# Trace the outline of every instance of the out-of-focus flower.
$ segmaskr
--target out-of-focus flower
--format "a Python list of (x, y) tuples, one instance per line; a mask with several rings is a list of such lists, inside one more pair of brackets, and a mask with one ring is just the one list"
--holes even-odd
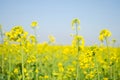
[(103, 35), (100, 35), (99, 38), (99, 39), (102, 43), (104, 39)]
[(37, 27), (38, 26), (38, 22), (34, 21), (31, 23), (31, 27)]
[(28, 33), (24, 31), (25, 30), (21, 27), (23, 26), (21, 26), (17, 25), (19, 26), (14, 26), (10, 31), (5, 33), (5, 36), (11, 41), (20, 42), (24, 40), (24, 42), (27, 38)]
[(74, 31), (76, 25), (77, 30), (80, 30), (80, 25), (79, 27), (80, 23), (80, 20), (78, 18), (74, 18), (72, 21), (72, 28)]
[(62, 63), (58, 63), (59, 72), (63, 72), (64, 70)]
[(72, 41), (72, 46), (77, 46), (75, 45), (84, 46), (85, 42), (83, 37), (79, 35), (74, 36), (74, 39)]
[(46, 75), (45, 74), (44, 78), (47, 79), (50, 77)]
[(103, 80), (108, 80), (108, 78), (103, 78)]
[(15, 74), (18, 74), (18, 68), (15, 68), (14, 71)]
[(23, 70), (25, 74), (27, 71), (27, 69), (25, 68)]
[(111, 32), (109, 30), (105, 29), (103, 29), (100, 33), (100, 35), (103, 35), (105, 37), (110, 37), (111, 36)]
[(105, 39), (111, 36), (111, 32), (109, 30), (105, 29), (104, 29), (100, 31), (99, 38), (99, 39), (102, 43), (104, 40)]
[(51, 35), (49, 35), (48, 38), (49, 38), (49, 42), (52, 42), (50, 43), (55, 42), (55, 37)]
[(29, 38), (29, 39), (31, 43), (35, 43), (37, 41), (35, 36), (34, 35), (30, 35)]

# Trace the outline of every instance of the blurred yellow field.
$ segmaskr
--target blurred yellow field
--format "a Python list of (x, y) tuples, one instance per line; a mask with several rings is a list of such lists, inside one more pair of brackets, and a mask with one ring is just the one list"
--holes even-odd
[[(29, 33), (25, 31), (24, 30), (22, 26), (14, 26), (9, 32), (5, 32), (5, 34), (4, 34), (0, 34), (2, 39), (4, 35), (4, 38), (2, 44), (0, 44), (0, 80), (120, 80), (120, 47), (118, 47), (114, 46), (116, 39), (112, 41), (113, 46), (110, 46), (109, 45), (109, 39), (108, 39), (111, 35), (112, 33), (108, 30), (107, 29), (101, 30), (100, 35), (98, 36), (100, 41), (102, 45), (97, 45), (93, 44), (93, 46), (84, 46), (85, 42), (84, 37), (78, 34), (80, 22), (79, 19), (76, 18), (72, 20), (72, 28), (76, 33), (72, 35), (73, 39), (71, 43), (71, 45), (57, 45), (53, 42), (55, 42), (55, 37), (51, 35), (49, 37), (49, 42), (47, 42), (39, 43), (36, 38), (36, 33), (35, 29), (38, 25), (38, 23), (36, 22), (32, 22), (31, 25), (34, 31), (34, 35), (29, 35)], [(1, 33), (2, 33), (2, 27), (0, 27), (0, 29)]]

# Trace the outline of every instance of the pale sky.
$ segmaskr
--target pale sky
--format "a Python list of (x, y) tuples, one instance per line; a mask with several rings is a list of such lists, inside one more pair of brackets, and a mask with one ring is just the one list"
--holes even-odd
[(70, 37), (70, 34), (76, 32), (71, 29), (71, 22), (73, 18), (79, 18), (81, 23), (80, 24), (80, 28), (79, 34), (83, 36), (85, 39), (85, 41), (86, 45), (90, 45), (95, 44), (93, 43), (99, 44), (98, 38), (100, 30), (108, 28), (112, 33), (112, 37), (110, 38), (114, 38), (117, 39), (118, 43), (120, 43), (120, 0), (0, 0), (0, 23), (3, 27), (4, 31), (9, 31), (13, 26), (18, 25), (22, 25), (26, 31), (28, 31), (31, 35), (33, 32), (33, 31), (30, 26), (31, 22), (33, 21), (37, 21), (39, 24), (39, 28), (37, 29), (37, 33), (39, 36), (38, 38), (39, 42), (48, 41), (48, 35), (50, 34), (54, 35), (56, 39), (56, 43), (63, 44), (71, 44), (72, 37)]

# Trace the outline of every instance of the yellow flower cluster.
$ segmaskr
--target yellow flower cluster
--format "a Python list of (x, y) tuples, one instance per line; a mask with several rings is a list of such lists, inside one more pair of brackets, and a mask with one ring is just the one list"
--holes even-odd
[(80, 30), (80, 25), (79, 27), (80, 23), (80, 20), (78, 18), (74, 18), (72, 21), (72, 30), (74, 30), (76, 26), (77, 30)]
[(33, 43), (37, 42), (36, 37), (34, 35), (30, 35), (29, 38), (30, 42)]
[(109, 30), (105, 29), (101, 30), (99, 37), (99, 39), (102, 43), (104, 40), (105, 39), (111, 36), (111, 32)]
[(54, 43), (55, 41), (55, 37), (52, 35), (50, 35), (48, 36), (49, 40), (50, 43)]
[(59, 72), (63, 72), (64, 70), (62, 63), (58, 63)]
[(15, 74), (18, 74), (18, 68), (15, 68), (14, 71)]
[[(95, 46), (84, 46), (85, 42), (84, 38), (78, 34), (77, 29), (78, 31), (78, 24), (80, 24), (80, 23), (79, 19), (74, 19), (72, 25), (72, 26), (76, 25), (76, 34), (72, 36), (73, 40), (71, 45), (54, 45), (48, 44), (55, 42), (55, 37), (51, 35), (49, 37), (49, 42), (37, 43), (37, 38), (36, 39), (37, 33), (35, 36), (33, 35), (28, 36), (28, 33), (24, 31), (24, 29), (20, 26), (16, 26), (12, 28), (10, 32), (6, 32), (5, 36), (6, 40), (3, 44), (0, 44), (0, 70), (1, 68), (0, 75), (1, 75), (0, 80), (4, 80), (2, 79), (9, 80), (58, 80), (119, 80), (120, 72), (120, 53), (120, 49), (119, 47), (101, 46), (93, 45)], [(103, 41), (107, 38), (111, 36), (111, 32), (109, 30), (105, 29), (100, 32), (100, 40)], [(35, 27), (39, 24), (36, 22), (32, 22), (32, 27)], [(113, 43), (117, 42), (113, 39)], [(19, 42), (23, 44), (22, 45), (18, 44)], [(8, 42), (10, 41), (11, 43)]]
[(31, 56), (27, 59), (27, 63), (30, 63), (28, 64), (36, 62), (36, 57), (35, 56)]
[(84, 48), (85, 41), (83, 37), (79, 35), (75, 35), (73, 40), (72, 41), (72, 46), (74, 47), (79, 46), (79, 47), (82, 51)]
[(31, 27), (33, 27), (33, 28), (38, 26), (38, 22), (34, 21), (31, 23)]
[(21, 27), (23, 26), (14, 26), (11, 30), (10, 32), (6, 32), (5, 34), (8, 39), (8, 40), (13, 41), (19, 42), (23, 41), (27, 39), (28, 33), (24, 31), (25, 30)]

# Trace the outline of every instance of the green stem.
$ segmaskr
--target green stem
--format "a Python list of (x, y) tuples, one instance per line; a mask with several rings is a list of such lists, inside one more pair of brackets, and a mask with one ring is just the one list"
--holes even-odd
[[(37, 35), (35, 27), (34, 29), (34, 33), (36, 40), (35, 45), (36, 57), (36, 69), (38, 69), (38, 64), (37, 66), (38, 62), (37, 64), (37, 57), (38, 57), (37, 53), (38, 55), (37, 50)], [(38, 80), (38, 73), (34, 73), (36, 74), (36, 80)]]
[[(2, 52), (2, 80), (4, 76), (4, 52)], [(3, 46), (2, 47), (3, 49)]]
[(1, 38), (1, 43), (5, 42), (4, 41), (3, 38), (4, 37), (2, 28), (0, 28), (0, 32)]
[[(4, 75), (4, 68), (3, 70), (4, 66), (4, 53), (2, 51), (2, 75), (3, 73)], [(3, 32), (0, 24), (0, 31), (1, 39), (1, 43), (3, 43)], [(3, 74), (2, 76), (2, 80), (3, 78)], [(2, 46), (3, 48), (3, 45)]]
[(114, 79), (112, 80), (116, 80), (116, 64), (114, 64), (113, 67), (113, 75)]
[(95, 54), (95, 61), (97, 69), (97, 80), (100, 80), (99, 70), (98, 65), (97, 59)]
[(22, 80), (24, 80), (24, 55), (23, 50), (21, 45), (22, 52), (21, 50), (22, 58)]
[(11, 74), (10, 76), (11, 72), (11, 54), (9, 52), (9, 73), (8, 80), (10, 80)]
[(106, 36), (105, 38), (107, 49), (108, 57), (107, 55), (108, 63), (109, 67), (110, 65), (109, 75), (110, 73), (110, 77), (112, 80), (112, 72), (110, 64), (110, 55), (108, 43), (108, 38)]
[[(77, 45), (76, 43), (77, 51), (77, 61), (76, 70), (77, 68), (76, 75), (76, 80), (80, 79), (79, 78), (79, 65), (78, 61), (79, 53), (79, 41), (77, 37)], [(76, 35), (78, 38), (78, 31), (77, 26), (78, 28), (77, 22), (76, 25)]]
[(78, 63), (76, 69), (77, 69), (76, 80), (78, 80), (78, 78), (79, 68)]
[(8, 65), (9, 67), (8, 66), (9, 70), (8, 75), (8, 80), (10, 80), (11, 74), (11, 55), (10, 48), (10, 44), (8, 40), (8, 49), (9, 47), (8, 52), (9, 53), (8, 56), (9, 63)]
[[(4, 66), (4, 55), (2, 51), (2, 78), (3, 80), (3, 76), (4, 68), (3, 70)], [(3, 41), (3, 35), (2, 26), (0, 24), (0, 30), (1, 42), (0, 42), (2, 45)]]
[(108, 54), (108, 60), (110, 56), (109, 52), (108, 41), (107, 36), (105, 39), (107, 48)]
[(78, 28), (77, 22), (76, 25), (76, 37), (78, 35), (78, 31), (77, 26)]

